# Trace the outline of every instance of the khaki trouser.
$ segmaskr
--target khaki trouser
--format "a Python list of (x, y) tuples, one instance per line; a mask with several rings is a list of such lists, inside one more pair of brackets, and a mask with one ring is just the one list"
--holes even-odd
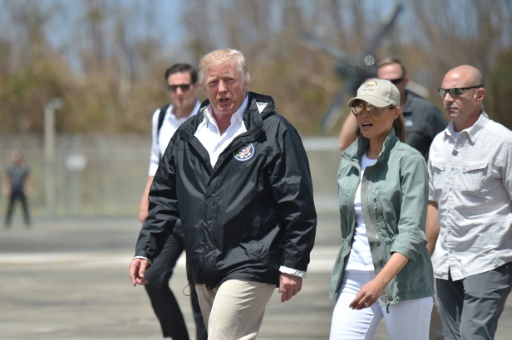
[(234, 279), (225, 281), (218, 287), (212, 290), (208, 290), (204, 284), (197, 284), (195, 285), (203, 318), (208, 331), (208, 339), (256, 339), (259, 330), (261, 326), (265, 309), (268, 302), (275, 288), (275, 285), (245, 280), (238, 280)]

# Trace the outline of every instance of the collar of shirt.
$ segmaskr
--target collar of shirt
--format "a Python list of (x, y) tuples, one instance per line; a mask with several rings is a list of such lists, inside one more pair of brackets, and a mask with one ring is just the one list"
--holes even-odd
[(216, 121), (213, 115), (213, 110), (210, 104), (204, 111), (204, 119), (199, 125), (194, 135), (201, 143), (208, 153), (210, 158), (210, 162), (213, 168), (214, 167), (220, 155), (233, 140), (239, 135), (247, 131), (245, 124), (243, 122), (243, 114), (248, 105), (248, 97), (247, 95), (240, 108), (232, 115), (230, 125), (225, 132), (221, 135)]
[(457, 132), (454, 129), (454, 124), (452, 120), (449, 124), (445, 131), (445, 136), (449, 137), (454, 139), (458, 137), (455, 136), (461, 135), (464, 131), (468, 137), (471, 143), (474, 144), (479, 136), (481, 131), (482, 131), (489, 120), (488, 115), (483, 111), (480, 115), (477, 121), (470, 127), (461, 131)]
[[(217, 123), (213, 115), (213, 110), (211, 105), (208, 105), (204, 112), (204, 119), (200, 126), (204, 124), (208, 128), (210, 124), (214, 125), (217, 133), (220, 134)], [(248, 97), (247, 95), (240, 108), (231, 116), (231, 121), (230, 128), (233, 124), (242, 123), (243, 121), (243, 114), (248, 105)], [(225, 134), (228, 131), (226, 130)]]

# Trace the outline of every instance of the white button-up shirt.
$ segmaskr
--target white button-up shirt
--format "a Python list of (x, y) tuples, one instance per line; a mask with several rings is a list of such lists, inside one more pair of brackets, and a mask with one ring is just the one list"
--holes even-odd
[(433, 257), (435, 278), (448, 279), (448, 272), (453, 280), (458, 280), (494, 269), (504, 264), (512, 261), (512, 132), (503, 126), (489, 119), (484, 111), (472, 127), (456, 133), (453, 127), (453, 122), (442, 132), (435, 137), (430, 150), (429, 167), (430, 182), (429, 187), (429, 200), (438, 202), (440, 226), (440, 232)]
[(154, 176), (158, 168), (160, 160), (164, 153), (168, 145), (170, 140), (179, 126), (189, 118), (196, 114), (200, 107), (200, 102), (197, 100), (195, 106), (189, 116), (185, 117), (177, 118), (173, 112), (173, 105), (169, 106), (165, 114), (163, 122), (159, 133), (158, 130), (158, 122), (160, 111), (158, 108), (153, 114), (152, 121), (152, 141), (149, 167), (148, 172), (148, 176)]

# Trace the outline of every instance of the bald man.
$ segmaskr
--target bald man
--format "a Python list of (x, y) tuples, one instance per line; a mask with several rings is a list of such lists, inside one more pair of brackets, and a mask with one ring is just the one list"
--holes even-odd
[(473, 66), (461, 65), (447, 72), (438, 91), (442, 98), (445, 111), (451, 122), (445, 130), (436, 136), (431, 146), (428, 165), (430, 180), (426, 230), (427, 234), (438, 235), (433, 256), (434, 273), (444, 334), (446, 339), (493, 339), (497, 328), (497, 324), (512, 286), (512, 194), (512, 132), (502, 125), (489, 119), (482, 105), (486, 92), (481, 72)]

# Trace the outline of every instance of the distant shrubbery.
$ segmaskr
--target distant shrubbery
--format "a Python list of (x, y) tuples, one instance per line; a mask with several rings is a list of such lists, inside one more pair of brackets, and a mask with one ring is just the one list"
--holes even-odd
[[(246, 54), (253, 77), (252, 90), (274, 96), (279, 112), (286, 116), (303, 134), (314, 135), (325, 134), (319, 127), (319, 123), (334, 94), (344, 83), (334, 69), (339, 61), (322, 52), (309, 49), (301, 44), (298, 37), (300, 32), (307, 32), (351, 55), (358, 56), (378, 29), (378, 22), (388, 13), (388, 8), (381, 8), (373, 1), (315, 1), (314, 5), (307, 1), (244, 1), (198, 0), (186, 2), (152, 1), (99, 1), (76, 0), (71, 7), (68, 1), (0, 0), (0, 133), (42, 133), (44, 128), (44, 105), (54, 98), (61, 98), (64, 106), (57, 115), (57, 133), (149, 133), (152, 111), (168, 100), (163, 81), (163, 70), (174, 62), (183, 61), (195, 64), (202, 54), (214, 48), (229, 47), (240, 49)], [(512, 2), (504, 0), (485, 2), (474, 0), (446, 2), (437, 1), (409, 1), (395, 28), (376, 52), (376, 59), (392, 56), (402, 59), (407, 66), (410, 78), (430, 89), (432, 100), (440, 105), (436, 90), (445, 71), (464, 62), (479, 67), (486, 76), (487, 99), (484, 104), (491, 117), (511, 128), (512, 122), (508, 104), (512, 90), (512, 42), (508, 33), (512, 31)], [(341, 118), (329, 133), (333, 135), (339, 131)], [(182, 19), (165, 21), (172, 12)]]

